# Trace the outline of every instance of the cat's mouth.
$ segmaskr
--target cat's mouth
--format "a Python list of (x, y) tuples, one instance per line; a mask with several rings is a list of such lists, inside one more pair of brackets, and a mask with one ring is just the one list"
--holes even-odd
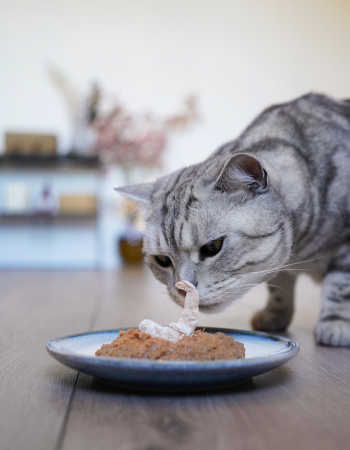
[(217, 297), (214, 302), (209, 300), (210, 299), (200, 299), (199, 307), (199, 311), (204, 314), (215, 314), (220, 313), (227, 309), (231, 303), (231, 299), (221, 298), (218, 302)]
[[(199, 306), (199, 311), (202, 312), (206, 313), (207, 312), (211, 312), (221, 306), (221, 303), (217, 302), (213, 303), (207, 304), (200, 303)], [(180, 300), (177, 296), (172, 296), (176, 304), (177, 304), (183, 308), (184, 306), (184, 301), (183, 296)]]
[(215, 303), (209, 304), (205, 304), (199, 305), (199, 310), (204, 311), (208, 311), (214, 309), (221, 304), (217, 302)]
[[(213, 313), (220, 312), (227, 307), (227, 304), (223, 303), (224, 302), (206, 303), (201, 303), (201, 299), (200, 298), (199, 311), (205, 314), (209, 314)], [(176, 304), (183, 308), (184, 306), (184, 298), (182, 295), (180, 299), (175, 293), (175, 295), (171, 295)]]
[(199, 305), (199, 310), (201, 313), (208, 314), (219, 313), (225, 310), (228, 306), (228, 304), (224, 302), (215, 302), (217, 303), (205, 304)]

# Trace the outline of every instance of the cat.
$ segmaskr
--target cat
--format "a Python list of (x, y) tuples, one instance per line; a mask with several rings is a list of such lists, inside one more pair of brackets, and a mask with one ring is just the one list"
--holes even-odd
[(258, 283), (274, 278), (273, 284), (282, 289), (270, 285), (267, 306), (252, 317), (252, 329), (266, 331), (281, 331), (287, 328), (293, 316), (294, 285), (299, 269), (307, 268), (312, 276), (323, 283), (321, 315), (315, 328), (316, 343), (333, 346), (350, 347), (350, 104), (348, 100), (340, 101), (318, 94), (308, 94), (290, 102), (273, 106), (262, 112), (237, 139), (222, 146), (203, 162), (179, 170), (150, 183), (117, 188), (118, 192), (144, 205), (146, 225), (143, 248), (146, 262), (158, 280), (166, 285), (172, 299), (179, 305), (184, 305), (184, 293), (176, 290), (175, 283), (180, 280), (188, 280), (197, 287), (200, 295), (200, 310), (209, 313), (222, 310)]

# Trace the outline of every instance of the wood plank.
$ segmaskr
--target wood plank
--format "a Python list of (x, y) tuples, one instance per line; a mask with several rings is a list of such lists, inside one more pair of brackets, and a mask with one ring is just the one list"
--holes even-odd
[[(120, 444), (117, 448), (134, 449), (173, 449), (175, 440), (178, 448), (243, 448), (294, 448), (295, 443), (307, 444), (307, 448), (335, 448), (350, 437), (344, 421), (349, 415), (349, 351), (314, 347), (311, 330), (318, 313), (319, 289), (305, 279), (300, 285), (297, 312), (294, 323), (304, 329), (293, 328), (291, 336), (301, 343), (302, 351), (299, 357), (285, 367), (259, 377), (244, 387), (234, 390), (189, 396), (150, 395), (114, 390), (98, 385), (86, 376), (80, 375), (69, 415), (67, 411), (77, 374), (57, 363), (47, 355), (44, 348), (46, 341), (55, 336), (89, 330), (137, 325), (143, 318), (148, 317), (162, 323), (168, 323), (180, 314), (180, 309), (169, 300), (164, 287), (158, 284), (146, 269), (128, 268), (117, 273), (77, 272), (0, 272), (0, 338), (3, 345), (0, 356), (0, 423), (1, 449), (18, 449), (35, 450), (55, 448), (78, 449)], [(266, 292), (263, 287), (258, 287), (243, 300), (225, 312), (216, 316), (201, 316), (201, 325), (230, 326), (240, 328), (247, 327), (252, 312), (263, 305)], [(66, 437), (60, 435), (65, 417), (68, 421)]]
[[(334, 349), (315, 346), (312, 331), (317, 312), (319, 289), (304, 278), (303, 298), (298, 298), (301, 307), (297, 315), (289, 335), (300, 343), (302, 349), (299, 356), (285, 366), (258, 377), (242, 387), (229, 390), (193, 395), (154, 395), (113, 389), (100, 385), (85, 375), (80, 375), (75, 393), (63, 443), (63, 450), (86, 450), (112, 447), (121, 450), (215, 449), (224, 450), (235, 448), (242, 450), (277, 450), (345, 448), (350, 439), (350, 428), (347, 421), (350, 416), (350, 354), (348, 349)], [(137, 273), (132, 270), (126, 270), (109, 279), (101, 309), (94, 328), (99, 329), (138, 324), (143, 318), (148, 317), (162, 323), (169, 323), (179, 311), (167, 301), (162, 304), (161, 289), (146, 271)], [(252, 308), (261, 307), (263, 299), (255, 301), (251, 298), (246, 301), (250, 308), (244, 310), (231, 310), (218, 316), (213, 321), (209, 315), (202, 320), (208, 324), (237, 326), (248, 323)], [(254, 293), (264, 294), (260, 289)], [(299, 321), (304, 327), (297, 326)]]
[(53, 360), (47, 353), (45, 347), (46, 342), (56, 336), (74, 333), (87, 330), (91, 324), (92, 313), (99, 297), (99, 273), (90, 272), (0, 272), (0, 339), (1, 343), (0, 360), (0, 446), (2, 450), (53, 450), (57, 444), (77, 374)]

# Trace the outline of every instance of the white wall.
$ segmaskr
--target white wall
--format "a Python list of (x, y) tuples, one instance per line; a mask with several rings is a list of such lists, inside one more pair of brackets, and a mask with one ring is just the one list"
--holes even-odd
[(0, 0), (0, 137), (7, 130), (31, 130), (56, 132), (60, 139), (61, 151), (69, 146), (71, 132), (69, 118), (62, 99), (47, 77), (46, 66), (50, 61), (59, 68), (84, 91), (92, 80), (98, 80), (107, 90), (117, 93), (122, 101), (133, 110), (152, 109), (160, 113), (176, 110), (182, 98), (191, 90), (199, 94), (205, 120), (192, 131), (173, 140), (167, 163), (168, 170), (200, 160), (222, 143), (235, 137), (261, 109), (275, 102), (281, 102), (312, 90), (324, 92), (339, 97), (350, 96), (350, 2), (342, 0), (208, 0), (10, 0)]

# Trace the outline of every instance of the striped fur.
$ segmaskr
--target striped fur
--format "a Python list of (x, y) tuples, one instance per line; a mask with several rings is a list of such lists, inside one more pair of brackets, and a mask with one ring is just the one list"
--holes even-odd
[[(292, 319), (294, 286), (297, 269), (308, 268), (312, 276), (323, 281), (322, 307), (320, 319), (315, 330), (317, 342), (337, 346), (350, 346), (350, 195), (350, 102), (337, 101), (322, 95), (310, 94), (288, 103), (268, 108), (235, 140), (222, 146), (209, 158), (203, 162), (180, 170), (147, 185), (129, 186), (116, 190), (145, 204), (147, 226), (144, 239), (144, 251), (146, 262), (160, 281), (166, 285), (173, 300), (183, 306), (183, 298), (174, 288), (175, 282), (185, 279), (196, 285), (200, 295), (200, 307), (202, 311), (212, 312), (223, 308), (249, 290), (251, 286), (274, 277), (273, 284), (282, 288), (270, 287), (270, 296), (266, 308), (256, 313), (252, 320), (253, 328), (264, 330), (284, 330)], [(201, 259), (199, 249), (206, 243), (224, 237), (222, 250), (215, 256)], [(172, 267), (161, 268), (154, 259), (154, 255), (165, 255), (172, 259)], [(237, 165), (238, 156), (257, 164), (255, 172)], [(261, 177), (266, 176), (265, 185), (255, 177), (260, 166)]]

